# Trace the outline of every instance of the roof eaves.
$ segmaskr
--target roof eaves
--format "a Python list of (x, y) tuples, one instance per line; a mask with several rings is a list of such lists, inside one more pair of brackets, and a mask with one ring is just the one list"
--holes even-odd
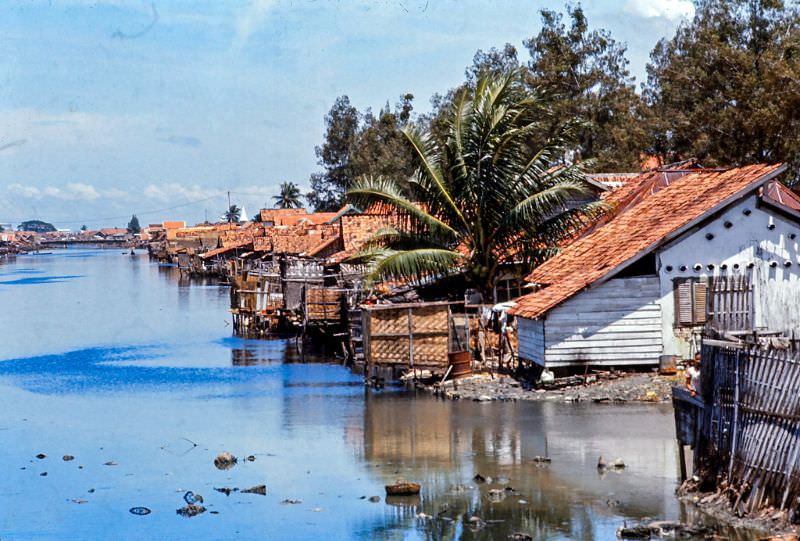
[(590, 287), (604, 283), (623, 270), (660, 247), (678, 238), (701, 223), (708, 217), (718, 212), (760, 188), (784, 172), (787, 168), (787, 164), (783, 164), (774, 170), (766, 174), (756, 182), (731, 195), (681, 227), (677, 228), (624, 262), (608, 270), (604, 275), (586, 286)]

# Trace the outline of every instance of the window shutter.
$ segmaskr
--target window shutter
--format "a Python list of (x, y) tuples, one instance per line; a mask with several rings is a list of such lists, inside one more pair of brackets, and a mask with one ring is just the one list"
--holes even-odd
[(707, 321), (708, 299), (708, 285), (704, 282), (694, 282), (693, 322), (696, 324), (703, 324)]
[(692, 323), (693, 310), (692, 301), (692, 283), (689, 281), (681, 281), (676, 284), (675, 291), (675, 305), (676, 325), (691, 325)]

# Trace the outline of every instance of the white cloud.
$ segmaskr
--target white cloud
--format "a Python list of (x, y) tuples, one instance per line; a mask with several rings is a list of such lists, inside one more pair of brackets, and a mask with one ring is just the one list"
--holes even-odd
[(7, 189), (11, 194), (30, 199), (41, 199), (50, 198), (68, 201), (94, 201), (102, 197), (100, 193), (95, 187), (89, 184), (81, 183), (67, 183), (64, 187), (52, 186), (39, 187), (23, 185), (18, 183), (14, 183), (9, 185)]
[(694, 15), (694, 6), (692, 0), (628, 0), (624, 7), (624, 11), (633, 15), (646, 18), (665, 18), (671, 20), (676, 20)]
[(165, 183), (163, 184), (148, 184), (142, 191), (143, 195), (147, 198), (161, 202), (180, 204), (189, 201), (195, 201), (221, 195), (221, 190), (193, 185), (186, 186), (179, 183)]
[(266, 19), (271, 9), (275, 4), (275, 0), (250, 0), (248, 6), (241, 12), (237, 18), (235, 27), (236, 33), (234, 44), (234, 48), (239, 49), (245, 45), (251, 36)]

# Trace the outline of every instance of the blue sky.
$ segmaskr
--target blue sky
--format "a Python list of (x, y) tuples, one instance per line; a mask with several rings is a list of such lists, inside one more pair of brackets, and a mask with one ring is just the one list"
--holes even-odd
[[(226, 208), (226, 191), (251, 214), (274, 195), (280, 182), (288, 179), (306, 188), (309, 175), (318, 169), (313, 146), (320, 144), (324, 131), (323, 117), (337, 96), (347, 94), (360, 110), (396, 102), (402, 93), (413, 92), (417, 111), (427, 111), (429, 96), (460, 84), (476, 50), (513, 43), (524, 61), (522, 41), (538, 32), (540, 8), (563, 9), (564, 2), (464, 0), (4, 0), (0, 12), (0, 224), (38, 217), (64, 227), (124, 225), (132, 212), (144, 223), (176, 218), (192, 222), (217, 217)], [(649, 53), (659, 38), (672, 35), (681, 18), (693, 13), (690, 0), (589, 0), (582, 3), (592, 26), (609, 29), (616, 39), (627, 43), (632, 73), (642, 82)]]

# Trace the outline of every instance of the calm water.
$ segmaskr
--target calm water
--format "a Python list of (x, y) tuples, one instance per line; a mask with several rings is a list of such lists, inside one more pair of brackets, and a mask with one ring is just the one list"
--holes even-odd
[[(66, 250), (48, 255), (24, 256), (0, 265), (0, 534), (1, 540), (62, 539), (505, 539), (510, 532), (525, 531), (536, 539), (610, 540), (621, 523), (645, 517), (679, 519), (683, 512), (673, 496), (677, 475), (671, 407), (449, 402), (398, 392), (367, 392), (360, 379), (336, 363), (302, 362), (293, 341), (247, 341), (231, 337), (227, 289), (208, 283), (182, 283), (174, 268), (160, 267), (142, 255), (132, 258), (116, 250)], [(384, 485), (402, 477), (423, 484), (422, 499), (384, 502)], [(189, 519), (176, 515), (187, 489), (203, 495), (209, 513)], [(222, 451), (257, 458), (223, 472), (214, 468), (213, 457)], [(628, 469), (600, 476), (594, 467), (599, 455), (625, 458)], [(248, 487), (264, 483), (268, 495), (215, 492), (214, 487)], [(540, 467), (530, 460), (548, 450), (552, 464)], [(128, 512), (133, 506), (146, 506), (153, 513), (139, 517)], [(493, 480), (480, 486), (472, 480), (476, 472)], [(474, 515), (484, 520), (477, 529), (467, 520)], [(488, 491), (505, 487), (500, 502)], [(68, 463), (60, 459), (65, 453), (76, 457)], [(368, 501), (372, 495), (382, 496), (380, 504)]]

